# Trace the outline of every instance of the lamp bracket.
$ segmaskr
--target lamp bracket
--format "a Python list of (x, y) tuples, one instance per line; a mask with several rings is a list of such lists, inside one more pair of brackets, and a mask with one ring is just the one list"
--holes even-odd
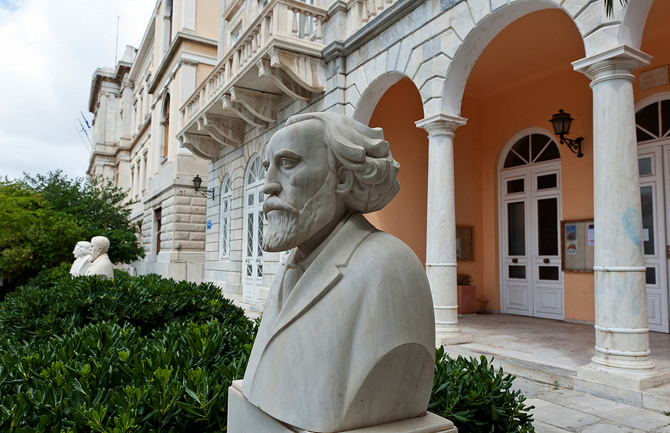
[(200, 188), (201, 189), (196, 189), (196, 192), (200, 193), (202, 195), (207, 198), (212, 198), (210, 199), (214, 200), (214, 188), (210, 189), (206, 189)]
[(566, 144), (568, 148), (580, 158), (584, 156), (581, 150), (581, 144), (583, 140), (583, 137), (579, 137), (575, 140), (570, 139), (566, 138), (562, 135), (560, 135), (560, 144)]

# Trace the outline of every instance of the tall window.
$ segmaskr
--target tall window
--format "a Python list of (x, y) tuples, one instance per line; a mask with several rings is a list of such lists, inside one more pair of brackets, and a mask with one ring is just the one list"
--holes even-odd
[(162, 229), (161, 218), (162, 210), (163, 209), (159, 208), (154, 211), (154, 230), (156, 250), (156, 254), (160, 253), (161, 243), (161, 235)]
[(131, 167), (131, 173), (130, 192), (130, 197), (133, 197), (134, 195), (135, 181), (135, 171), (134, 167)]
[(173, 14), (173, 0), (167, 0), (166, 9), (166, 16), (168, 23), (169, 30), (167, 38), (168, 44), (167, 42), (168, 47), (171, 44), (172, 40), (172, 36)]
[(138, 159), (136, 163), (137, 171), (137, 179), (136, 177), (137, 187), (135, 193), (136, 197), (140, 195), (141, 187), (141, 161)]
[(145, 153), (143, 160), (143, 168), (142, 187), (142, 191), (144, 191), (146, 190), (147, 170), (147, 158)]
[(255, 155), (250, 161), (245, 178), (245, 186), (243, 198), (244, 212), (243, 233), (244, 231), (243, 263), (244, 274), (243, 281), (243, 297), (246, 303), (258, 303), (263, 274), (263, 251), (262, 253), (264, 219), (263, 210), (264, 196), (263, 189), (265, 174), (260, 155)]
[(166, 93), (164, 105), (163, 122), (164, 127), (163, 128), (163, 134), (164, 138), (163, 143), (163, 150), (162, 154), (163, 158), (168, 158), (169, 140), (170, 135), (169, 132), (170, 108), (170, 97), (169, 93)]
[(228, 258), (230, 255), (231, 229), (231, 210), (232, 192), (230, 176), (227, 176), (224, 180), (221, 187), (220, 222), (220, 246), (221, 258)]

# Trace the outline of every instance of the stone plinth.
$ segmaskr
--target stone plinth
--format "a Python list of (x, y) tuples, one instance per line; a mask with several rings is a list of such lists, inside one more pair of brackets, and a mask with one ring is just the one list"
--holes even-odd
[[(295, 428), (282, 423), (248, 402), (241, 391), (242, 381), (238, 380), (229, 388), (228, 403), (228, 433), (314, 433), (304, 430)], [(452, 422), (429, 412), (427, 412), (424, 416), (381, 425), (351, 430), (342, 433), (458, 433)], [(294, 408), (295, 411), (301, 408)]]

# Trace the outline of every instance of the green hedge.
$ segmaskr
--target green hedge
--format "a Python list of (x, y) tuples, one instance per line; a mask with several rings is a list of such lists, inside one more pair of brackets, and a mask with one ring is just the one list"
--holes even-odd
[(0, 305), (0, 334), (4, 333), (17, 339), (36, 338), (42, 339), (71, 332), (90, 323), (112, 321), (121, 326), (128, 324), (138, 327), (144, 335), (168, 323), (201, 322), (214, 319), (231, 322), (243, 322), (247, 320), (242, 310), (220, 296), (220, 288), (212, 284), (199, 284), (162, 278), (154, 274), (132, 278), (126, 273), (116, 271), (114, 280), (104, 280), (94, 276), (72, 278), (68, 273), (69, 266), (63, 266), (41, 274), (29, 284), (8, 295)]
[(454, 360), (445, 353), (444, 347), (440, 347), (436, 352), (436, 361), (434, 381), (429, 410), (451, 420), (460, 432), (477, 433), (514, 432), (534, 432), (532, 415), (528, 413), (535, 406), (524, 406), (525, 397), (518, 390), (514, 391), (510, 390), (515, 377), (509, 374), (505, 375), (502, 367), (497, 373), (484, 355), (478, 360), (472, 358), (466, 359), (460, 356)]
[[(232, 381), (243, 377), (258, 325), (245, 318), (242, 310), (220, 296), (220, 289), (214, 285), (177, 282), (154, 275), (132, 277), (117, 271), (112, 282), (95, 277), (70, 277), (68, 265), (41, 273), (26, 286), (9, 295), (0, 305), (0, 430), (18, 433), (46, 432), (51, 433), (170, 433), (187, 432), (212, 433), (226, 430), (227, 390)], [(532, 419), (519, 391), (510, 391), (513, 377), (494, 370), (483, 356), (481, 361), (449, 358), (441, 347), (436, 353), (434, 388), (429, 410), (453, 420), (460, 432), (533, 432)]]
[(233, 380), (242, 379), (253, 341), (253, 323), (232, 326), (215, 320), (204, 323), (171, 324), (145, 338), (133, 325), (120, 326), (109, 322), (88, 325), (73, 331), (66, 336), (52, 338), (46, 343), (23, 344), (5, 340), (0, 347), (0, 431), (25, 432), (106, 432), (113, 433), (136, 432), (216, 432), (225, 430), (226, 418), (227, 390)]

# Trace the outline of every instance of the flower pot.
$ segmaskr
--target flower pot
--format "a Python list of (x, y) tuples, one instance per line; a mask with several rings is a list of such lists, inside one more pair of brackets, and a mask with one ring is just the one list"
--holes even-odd
[(459, 285), (457, 289), (458, 314), (473, 314), (475, 311), (475, 302), (476, 286), (472, 285), (463, 286)]

